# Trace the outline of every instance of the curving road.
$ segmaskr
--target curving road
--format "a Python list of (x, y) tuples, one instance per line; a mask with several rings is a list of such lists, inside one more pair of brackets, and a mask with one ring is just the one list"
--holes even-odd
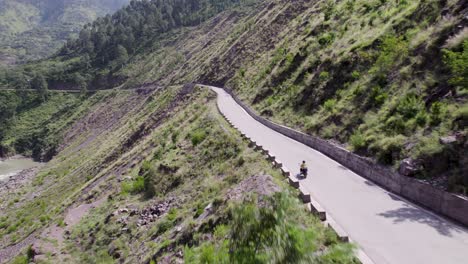
[(380, 264), (390, 263), (401, 264), (427, 264), (431, 263), (438, 264), (468, 264), (468, 230), (411, 203), (379, 187), (349, 170), (335, 161), (307, 146), (272, 130), (255, 120), (222, 89), (214, 87), (209, 87), (218, 94), (218, 105), (221, 112), (241, 131), (274, 154), (287, 167), (296, 172), (302, 159), (307, 161), (309, 169), (309, 178), (300, 181), (303, 188), (309, 191), (312, 195), (341, 227), (360, 247), (373, 262)]

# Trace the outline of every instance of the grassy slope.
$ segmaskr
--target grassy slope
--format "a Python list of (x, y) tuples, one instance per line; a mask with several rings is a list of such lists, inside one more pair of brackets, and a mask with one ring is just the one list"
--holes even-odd
[[(216, 236), (215, 240), (209, 239), (217, 226), (225, 232), (229, 230), (229, 202), (224, 199), (227, 190), (249, 176), (268, 174), (273, 175), (274, 182), (293, 196), (298, 195), (282, 180), (279, 172), (271, 169), (270, 164), (259, 154), (248, 148), (236, 131), (229, 127), (215, 107), (213, 94), (205, 89), (197, 90), (193, 94), (185, 96), (179, 93), (187, 89), (179, 87), (171, 87), (167, 89), (144, 89), (137, 91), (110, 91), (100, 92), (84, 102), (85, 112), (72, 126), (65, 135), (65, 140), (58, 155), (44, 167), (33, 181), (0, 202), (3, 209), (0, 215), (0, 238), (3, 245), (18, 241), (34, 230), (49, 225), (63, 223), (64, 209), (73, 204), (77, 205), (105, 198), (104, 203), (74, 228), (64, 250), (70, 262), (113, 262), (109, 249), (116, 248), (128, 264), (152, 258), (178, 258), (174, 255), (188, 245), (194, 247), (192, 254), (198, 255), (197, 246), (212, 241), (222, 241), (223, 237)], [(334, 235), (322, 227), (318, 220), (310, 217), (293, 197), (295, 218), (300, 228), (307, 228), (313, 231), (315, 249), (324, 252), (323, 259), (340, 257), (349, 260), (349, 249), (339, 245)], [(105, 225), (105, 218), (118, 208), (127, 207), (141, 209), (166, 200), (173, 200), (170, 212), (151, 224), (143, 227), (137, 227), (138, 215), (128, 218), (129, 233), (124, 233), (116, 215)], [(138, 181), (142, 168), (150, 172), (150, 178), (156, 192), (156, 198), (146, 200), (143, 194), (138, 194)], [(196, 219), (210, 202), (214, 204), (214, 213), (205, 219)], [(54, 263), (56, 256), (46, 255), (45, 263)], [(135, 180), (121, 182), (130, 177)], [(86, 239), (90, 233), (93, 240)]]
[[(322, 1), (275, 1), (225, 12), (199, 27), (181, 30), (156, 38), (153, 47), (136, 55), (120, 73), (129, 77), (126, 87), (136, 87), (142, 83), (157, 82), (165, 86), (198, 81), (232, 87), (261, 114), (309, 133), (336, 140), (362, 154), (378, 158), (384, 163), (398, 165), (398, 161), (407, 156), (419, 157), (428, 162), (439, 160), (457, 170), (450, 170), (452, 186), (464, 184), (459, 169), (467, 168), (456, 146), (449, 150), (438, 142), (438, 137), (458, 131), (466, 133), (462, 125), (466, 122), (466, 90), (447, 85), (450, 74), (442, 62), (442, 47), (457, 49), (457, 40), (467, 37), (454, 32), (461, 20), (460, 3), (450, 0), (442, 7), (435, 1), (351, 1), (341, 1), (334, 6)], [(60, 154), (45, 167), (34, 183), (1, 202), (8, 211), (8, 216), (2, 215), (0, 234), (3, 244), (17, 241), (34, 229), (53, 221), (60, 222), (64, 206), (100, 194), (114, 194), (119, 198), (105, 202), (117, 207), (133, 204), (142, 207), (148, 204), (139, 194), (129, 195), (114, 191), (122, 186), (116, 180), (122, 176), (136, 176), (144, 159), (156, 170), (162, 162), (177, 164), (177, 189), (165, 189), (173, 196), (186, 196), (192, 207), (178, 206), (170, 223), (189, 223), (191, 208), (199, 209), (225, 192), (227, 188), (242, 178), (259, 172), (252, 168), (267, 168), (252, 152), (242, 147), (234, 152), (247, 156), (244, 174), (238, 174), (238, 168), (232, 169), (234, 159), (202, 160), (206, 150), (221, 143), (207, 131), (205, 140), (200, 144), (205, 149), (197, 149), (186, 136), (202, 121), (192, 113), (199, 111), (201, 116), (213, 116), (214, 109), (201, 105), (199, 97), (184, 118), (166, 120), (166, 110), (180, 87), (160, 90), (122, 91), (99, 92), (79, 107), (84, 115), (68, 130)], [(76, 259), (109, 259), (104, 244), (116, 227), (115, 223), (107, 229), (94, 230), (97, 241), (84, 241), (80, 234), (86, 232), (112, 210), (104, 206), (74, 230), (69, 252)], [(160, 257), (165, 254), (163, 249), (180, 250), (182, 245), (174, 243), (178, 237), (168, 237), (169, 233), (162, 233), (157, 245), (151, 244), (146, 233), (133, 227), (132, 231), (148, 243), (138, 247), (138, 254), (148, 256), (160, 251)], [(214, 170), (230, 172), (236, 179), (232, 184), (208, 172), (204, 176), (217, 184), (212, 191), (198, 173)], [(118, 246), (129, 260), (137, 258), (124, 246), (141, 240), (123, 237)], [(181, 100), (170, 112), (178, 116), (189, 103)], [(218, 116), (209, 127), (215, 131), (224, 131)], [(76, 252), (76, 244), (90, 254), (84, 255)], [(25, 195), (33, 190), (39, 194), (37, 199)], [(180, 126), (186, 119), (195, 122), (189, 126)], [(447, 172), (447, 167), (441, 166), (434, 173)], [(201, 194), (190, 190), (193, 185), (199, 187)], [(95, 179), (107, 179), (102, 186)], [(193, 176), (189, 168), (198, 168)], [(168, 188), (157, 183), (156, 188)], [(89, 191), (98, 184), (98, 190)], [(34, 217), (43, 214), (42, 220)], [(165, 176), (157, 172), (156, 177)]]
[[(192, 97), (192, 102), (182, 110), (176, 113), (170, 121), (165, 123), (150, 135), (154, 147), (143, 165), (151, 171), (156, 191), (156, 199), (145, 199), (143, 194), (129, 194), (128, 181), (120, 184), (115, 180), (108, 184), (112, 184), (112, 199), (108, 199), (103, 206), (93, 211), (72, 233), (68, 248), (77, 262), (114, 262), (108, 252), (112, 248), (120, 253), (120, 259), (126, 263), (141, 262), (153, 257), (158, 261), (177, 260), (176, 253), (184, 250), (185, 245), (198, 245), (210, 240), (216, 230), (224, 228), (224, 233), (228, 234), (228, 204), (225, 198), (227, 190), (249, 176), (268, 173), (274, 176), (275, 182), (283, 188), (288, 189), (279, 172), (271, 169), (268, 163), (258, 154), (249, 149), (239, 136), (218, 113), (212, 99), (208, 99), (206, 90), (200, 94)], [(111, 217), (108, 224), (104, 224), (106, 218), (118, 208), (142, 209), (166, 201), (171, 201), (170, 210), (148, 226), (137, 227), (138, 214), (126, 218), (127, 225), (123, 225), (117, 221), (121, 216)], [(304, 210), (299, 210), (302, 224), (317, 231), (317, 247), (322, 248), (336, 244), (336, 240), (313, 218), (309, 218)], [(208, 204), (214, 204), (213, 213), (205, 219), (198, 218)], [(124, 174), (136, 179), (141, 169), (138, 166)], [(121, 233), (124, 226), (130, 230), (114, 239), (110, 239), (113, 235)], [(87, 239), (90, 233), (94, 240)]]
[[(450, 135), (457, 131), (466, 135), (466, 130), (458, 121), (466, 122), (466, 87), (448, 89), (447, 80), (450, 76), (442, 60), (442, 48), (459, 47), (460, 41), (455, 45), (450, 40), (467, 38), (464, 32), (456, 33), (461, 20), (458, 1), (448, 1), (444, 7), (436, 1), (386, 1), (384, 5), (377, 1), (343, 1), (334, 5), (319, 2), (289, 23), (288, 28), (297, 28), (293, 33), (286, 33), (273, 51), (264, 55), (241, 70), (230, 84), (243, 94), (245, 100), (252, 102), (257, 110), (275, 120), (316, 135), (349, 144), (350, 149), (367, 156), (376, 157), (381, 163), (397, 165), (400, 160), (407, 157), (421, 159), (425, 170), (420, 176), (452, 176), (452, 182), (447, 186), (453, 190), (456, 184), (463, 184), (462, 174), (467, 165), (462, 153), (463, 142), (458, 147), (444, 146), (439, 143), (439, 137)], [(308, 15), (318, 9), (327, 15)], [(440, 9), (448, 12), (444, 17), (440, 16)]]
[[(157, 102), (147, 97), (151, 90), (132, 91), (109, 91), (97, 93), (82, 104), (79, 109), (85, 113), (77, 123), (64, 136), (65, 140), (60, 147), (61, 153), (47, 164), (31, 182), (0, 200), (2, 209), (0, 216), (0, 241), (3, 246), (19, 241), (34, 230), (48, 224), (51, 219), (56, 220), (66, 207), (77, 199), (87, 185), (92, 185), (92, 178), (103, 176), (109, 176), (109, 167), (115, 170), (130, 167), (132, 161), (142, 159), (143, 152), (134, 157), (122, 156), (128, 149), (133, 147), (134, 140), (139, 140), (139, 137), (131, 138), (138, 134), (138, 129), (146, 125), (155, 125), (165, 119), (163, 113), (167, 108), (177, 89), (169, 89), (160, 96), (156, 93)], [(58, 120), (50, 125), (59, 125), (62, 120)], [(119, 158), (123, 160), (118, 165), (114, 161)], [(152, 147), (144, 144), (138, 149)]]
[[(442, 178), (442, 187), (462, 192), (468, 181), (462, 177), (468, 165), (463, 158), (463, 143), (466, 137), (467, 104), (466, 87), (449, 84), (453, 75), (443, 57), (443, 49), (453, 50), (461, 54), (461, 43), (468, 38), (462, 22), (464, 12), (462, 2), (453, 0), (442, 4), (438, 1), (350, 1), (331, 1), (295, 2), (283, 1), (267, 2), (252, 8), (228, 11), (200, 27), (184, 31), (171, 32), (170, 36), (157, 38), (151, 52), (136, 56), (121, 73), (129, 77), (128, 87), (145, 82), (182, 83), (195, 81), (231, 87), (261, 114), (305, 132), (333, 140), (360, 154), (377, 159), (381, 163), (398, 167), (401, 160), (408, 157), (417, 160), (424, 169), (416, 175), (428, 179)], [(442, 145), (438, 139), (456, 133), (462, 135), (458, 144)]]

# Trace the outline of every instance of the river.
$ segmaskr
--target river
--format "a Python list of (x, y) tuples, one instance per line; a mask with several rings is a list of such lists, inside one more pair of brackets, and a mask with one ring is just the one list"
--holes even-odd
[(22, 157), (15, 157), (15, 158), (3, 160), (0, 160), (0, 181), (7, 179), (11, 176), (12, 176), (25, 169), (28, 169), (36, 166), (40, 164), (41, 163), (35, 162), (31, 159), (26, 158)]

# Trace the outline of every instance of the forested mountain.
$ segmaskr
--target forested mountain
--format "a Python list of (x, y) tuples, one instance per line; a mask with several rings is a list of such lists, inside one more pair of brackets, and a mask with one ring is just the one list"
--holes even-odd
[(197, 25), (223, 10), (229, 7), (256, 2), (252, 0), (224, 0), (220, 1), (210, 0), (198, 0), (192, 1), (184, 0), (164, 1), (160, 0), (146, 1), (138, 1), (134, 0), (126, 7), (113, 14), (98, 19), (92, 23), (86, 24), (77, 37), (69, 40), (58, 53), (49, 60), (21, 67), (11, 71), (3, 71), (4, 76), (0, 81), (16, 87), (30, 87), (31, 83), (27, 81), (32, 79), (37, 75), (45, 75), (52, 87), (71, 88), (69, 87), (81, 88), (89, 86), (94, 89), (110, 88), (123, 82), (125, 78), (114, 73), (120, 69), (136, 51), (145, 51), (153, 49), (154, 41), (160, 41), (166, 32), (175, 29)]
[(5, 65), (23, 62), (29, 60), (47, 57), (57, 51), (69, 37), (76, 36), (84, 24), (94, 21), (96, 18), (114, 12), (130, 1), (128, 0), (98, 0), (98, 1), (86, 0), (0, 0), (0, 65)]

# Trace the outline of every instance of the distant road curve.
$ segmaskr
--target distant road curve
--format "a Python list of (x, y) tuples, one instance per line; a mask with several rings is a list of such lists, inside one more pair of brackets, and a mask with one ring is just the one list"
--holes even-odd
[[(58, 90), (50, 89), (47, 91), (52, 92), (69, 93), (81, 93), (81, 90)], [(24, 89), (20, 90), (18, 89), (4, 88), (0, 88), (0, 91), (22, 91), (35, 92), (38, 90), (34, 89)], [(89, 93), (95, 92), (100, 90), (89, 90), (91, 91), (86, 91)]]
[(376, 264), (464, 264), (468, 263), (468, 229), (452, 222), (414, 204), (372, 183), (333, 160), (309, 147), (268, 128), (254, 119), (226, 92), (221, 88), (206, 86), (216, 92), (218, 96), (217, 102), (220, 110), (239, 130), (271, 152), (287, 167), (291, 169), (293, 173), (297, 172), (300, 162), (304, 159), (308, 164), (310, 174), (308, 178), (301, 181), (301, 185), (314, 196), (327, 212), (349, 235)]

